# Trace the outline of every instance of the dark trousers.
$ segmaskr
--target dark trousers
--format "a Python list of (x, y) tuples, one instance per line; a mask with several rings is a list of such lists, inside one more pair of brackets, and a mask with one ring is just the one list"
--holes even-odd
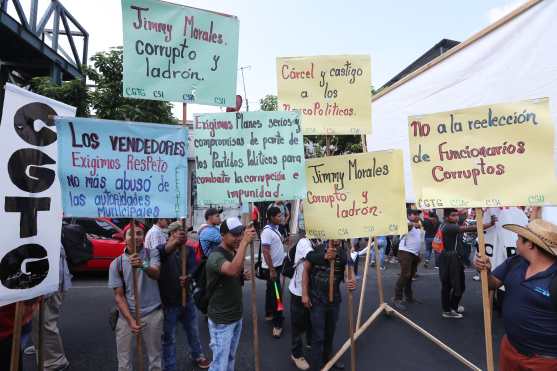
[(340, 308), (340, 303), (313, 303), (311, 310), (311, 331), (312, 349), (311, 349), (309, 362), (312, 370), (316, 371), (321, 369), (324, 364), (329, 360), (332, 355), (333, 345), (333, 341), (339, 314)]
[[(282, 328), (282, 324), (284, 320), (283, 312), (277, 310), (277, 303), (275, 289), (275, 281), (278, 289), (279, 295), (282, 295), (282, 289), (280, 279), (281, 278), (282, 266), (275, 267), (277, 274), (277, 278), (273, 281), (268, 279), (266, 283), (266, 289), (265, 310), (266, 316), (273, 315), (273, 326), (275, 327)], [(281, 296), (281, 302), (284, 300)]]
[(444, 252), (439, 257), (439, 274), (442, 286), (441, 294), (443, 311), (448, 312), (452, 310), (457, 310), (461, 299), (465, 290), (465, 279), (464, 266), (460, 260), (456, 252)]
[(306, 336), (307, 344), (311, 344), (311, 323), (310, 312), (302, 303), (301, 296), (291, 294), (290, 308), (292, 332), (292, 355), (296, 358), (304, 356), (303, 349), (303, 341), (302, 337), (305, 332)]
[[(0, 341), (0, 371), (9, 371), (10, 369), (11, 356), (12, 340), (12, 336), (9, 337)], [(19, 359), (19, 365), (18, 370), (22, 370), (22, 353), (20, 350)]]
[(418, 256), (406, 251), (402, 250), (398, 252), (398, 257), (400, 265), (401, 270), (400, 275), (395, 287), (395, 300), (402, 300), (403, 296), (403, 290), (405, 296), (407, 300), (414, 300), (412, 289), (412, 279), (416, 273), (419, 260)]

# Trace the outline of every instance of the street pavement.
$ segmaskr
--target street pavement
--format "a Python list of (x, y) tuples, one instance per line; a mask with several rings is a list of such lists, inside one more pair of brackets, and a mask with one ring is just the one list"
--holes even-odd
[[(74, 278), (74, 287), (68, 292), (63, 306), (60, 325), (66, 351), (72, 370), (87, 371), (117, 370), (116, 352), (114, 336), (108, 325), (108, 314), (114, 303), (111, 289), (106, 287), (107, 274), (82, 274)], [(415, 296), (422, 303), (410, 305), (404, 314), (480, 368), (485, 370), (485, 350), (480, 283), (472, 280), (473, 270), (467, 270), (466, 277), (467, 288), (462, 302), (466, 310), (464, 319), (458, 320), (443, 319), (441, 315), (440, 298), (440, 284), (436, 270), (420, 267), (418, 279), (414, 283)], [(468, 370), (461, 363), (401, 320), (382, 315), (357, 341), (357, 370), (423, 371), (438, 370)], [(281, 339), (274, 339), (271, 335), (271, 325), (263, 319), (265, 283), (257, 280), (257, 301), (260, 337), (261, 369), (265, 371), (281, 371), (296, 370), (289, 358), (290, 352), (289, 294), (285, 295), (285, 329)], [(251, 311), (251, 284), (247, 283), (244, 289), (244, 327), (237, 355), (236, 370), (254, 370)], [(378, 307), (378, 299), (375, 269), (370, 269), (363, 315), (362, 324)], [(345, 293), (335, 339), (335, 349), (339, 348), (348, 337), (347, 301)], [(397, 264), (387, 264), (387, 270), (382, 273), (386, 301), (391, 300), (399, 269)], [(179, 328), (177, 340), (179, 370), (195, 370), (188, 358), (184, 332)], [(494, 315), (493, 328), (495, 357), (497, 361), (499, 343), (504, 332), (501, 319)], [(202, 342), (207, 353), (210, 357), (208, 329), (205, 319), (200, 316), (199, 321)], [(24, 355), (24, 371), (35, 370), (33, 357)], [(360, 281), (354, 296), (354, 312), (358, 308)], [(349, 350), (342, 359), (349, 370)], [(361, 263), (359, 275), (363, 275), (363, 261)]]

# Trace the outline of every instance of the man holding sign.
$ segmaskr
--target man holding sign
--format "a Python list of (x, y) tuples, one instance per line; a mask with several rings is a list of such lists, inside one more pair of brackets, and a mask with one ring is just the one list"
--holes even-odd
[[(125, 236), (126, 240), (126, 251), (111, 263), (109, 270), (109, 279), (108, 286), (113, 289), (116, 303), (119, 312), (119, 316), (115, 330), (118, 362), (118, 371), (132, 371), (132, 341), (134, 336), (141, 333), (148, 359), (148, 370), (153, 371), (161, 370), (161, 343), (163, 324), (163, 316), (158, 284), (160, 269), (159, 255), (157, 250), (148, 250), (143, 247), (144, 231), (142, 227), (135, 225), (135, 235), (132, 235), (132, 228), (127, 229)], [(141, 299), (139, 303), (135, 302), (133, 283), (133, 268), (138, 270), (138, 285)], [(140, 308), (141, 322), (137, 322), (134, 316), (135, 309)], [(135, 239), (135, 247), (138, 252), (130, 253), (133, 249), (132, 239)]]
[[(311, 346), (310, 363), (311, 370), (320, 370), (332, 355), (334, 337), (340, 310), (341, 297), (340, 288), (340, 282), (344, 280), (344, 273), (347, 263), (347, 252), (342, 240), (330, 240), (326, 249), (324, 244), (316, 247), (314, 251), (308, 253), (304, 262), (302, 301), (305, 307), (311, 309), (312, 342)], [(329, 302), (329, 275), (332, 260), (334, 264), (334, 286), (333, 303)], [(353, 291), (357, 287), (354, 278), (345, 281), (347, 289)], [(334, 367), (338, 369), (343, 369), (344, 365), (337, 362)]]
[[(503, 309), (503, 319), (507, 335), (502, 339), (500, 355), (500, 369), (506, 371), (524, 371), (528, 370), (545, 371), (557, 370), (557, 226), (541, 219), (537, 219), (524, 226), (508, 224), (503, 227), (518, 234), (517, 246), (518, 256), (511, 257), (489, 274), (489, 288), (494, 290), (504, 285), (507, 293)], [(488, 257), (477, 256), (475, 263), (476, 267), (481, 270), (491, 271), (491, 263)]]

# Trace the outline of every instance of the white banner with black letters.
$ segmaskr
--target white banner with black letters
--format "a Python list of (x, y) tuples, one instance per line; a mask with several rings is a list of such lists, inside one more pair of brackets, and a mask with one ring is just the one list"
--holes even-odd
[(2, 220), (2, 242), (0, 246), (0, 306), (50, 293), (58, 289), (62, 215), (60, 188), (56, 171), (57, 153), (57, 136), (54, 122), (49, 116), (75, 116), (75, 108), (33, 93), (10, 84), (6, 84), (4, 101), (0, 127), (0, 220)]

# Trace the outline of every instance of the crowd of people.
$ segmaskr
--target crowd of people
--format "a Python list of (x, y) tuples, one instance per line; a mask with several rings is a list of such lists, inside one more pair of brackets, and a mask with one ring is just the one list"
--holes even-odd
[[(299, 209), (298, 238), (289, 239), (287, 226), (291, 213), (285, 203), (278, 201), (251, 215), (252, 223), (246, 226), (236, 217), (221, 220), (221, 211), (210, 207), (205, 214), (206, 223), (198, 229), (199, 247), (189, 244), (183, 222), (157, 218), (148, 232), (138, 223), (124, 227), (126, 250), (110, 264), (108, 286), (113, 289), (116, 307), (113, 327), (117, 351), (118, 370), (131, 370), (134, 358), (133, 340), (140, 333), (148, 370), (177, 370), (176, 331), (181, 326), (187, 338), (190, 358), (197, 368), (219, 371), (233, 371), (242, 329), (244, 306), (242, 296), (244, 282), (253, 278), (249, 269), (243, 269), (249, 244), (260, 242), (259, 260), (256, 264), (256, 277), (266, 282), (264, 316), (272, 325), (271, 337), (281, 338), (285, 321), (283, 293), (284, 277), (288, 278), (291, 347), (290, 358), (299, 370), (319, 370), (333, 356), (333, 343), (340, 310), (342, 282), (348, 290), (356, 290), (356, 280), (345, 273), (354, 266), (356, 273), (360, 258), (372, 246), (372, 263), (386, 270), (386, 261), (399, 264), (400, 270), (391, 304), (398, 310), (407, 311), (410, 304), (419, 303), (412, 289), (419, 265), (438, 270), (441, 283), (440, 304), (442, 318), (461, 319), (465, 315), (461, 300), (465, 290), (465, 267), (473, 265), (479, 271), (488, 270), (490, 289), (506, 287), (506, 297), (503, 303), (503, 320), (507, 334), (501, 343), (500, 364), (501, 370), (557, 370), (557, 226), (532, 216), (529, 226), (507, 225), (503, 226), (518, 235), (517, 255), (492, 270), (489, 258), (478, 253), (475, 214), (470, 210), (449, 209), (421, 211), (407, 205), (408, 232), (401, 236), (380, 236), (373, 239), (380, 253), (375, 257), (375, 247), (364, 239), (322, 241), (306, 237), (303, 228), (303, 205)], [(45, 298), (45, 342), (44, 353), (46, 370), (63, 370), (69, 367), (56, 324), (64, 292), (71, 284), (67, 266), (60, 266), (61, 287), (59, 292)], [(207, 357), (199, 336), (199, 316), (207, 318), (212, 360)], [(191, 282), (200, 270), (204, 278), (202, 299), (195, 300)], [(9, 339), (2, 333), (1, 356), (9, 354)], [(1, 307), (0, 322), (13, 314), (13, 307)], [(492, 215), (487, 222), (481, 221), (485, 230), (494, 227), (499, 221)], [(31, 320), (34, 309), (30, 306), (26, 309), (24, 324)], [(34, 318), (32, 334), (36, 344), (38, 320)], [(134, 291), (134, 270), (137, 274), (138, 304)], [(185, 257), (187, 276), (182, 270), (183, 253)], [(334, 369), (344, 369), (342, 362), (336, 362)], [(330, 294), (331, 270), (334, 278)]]

